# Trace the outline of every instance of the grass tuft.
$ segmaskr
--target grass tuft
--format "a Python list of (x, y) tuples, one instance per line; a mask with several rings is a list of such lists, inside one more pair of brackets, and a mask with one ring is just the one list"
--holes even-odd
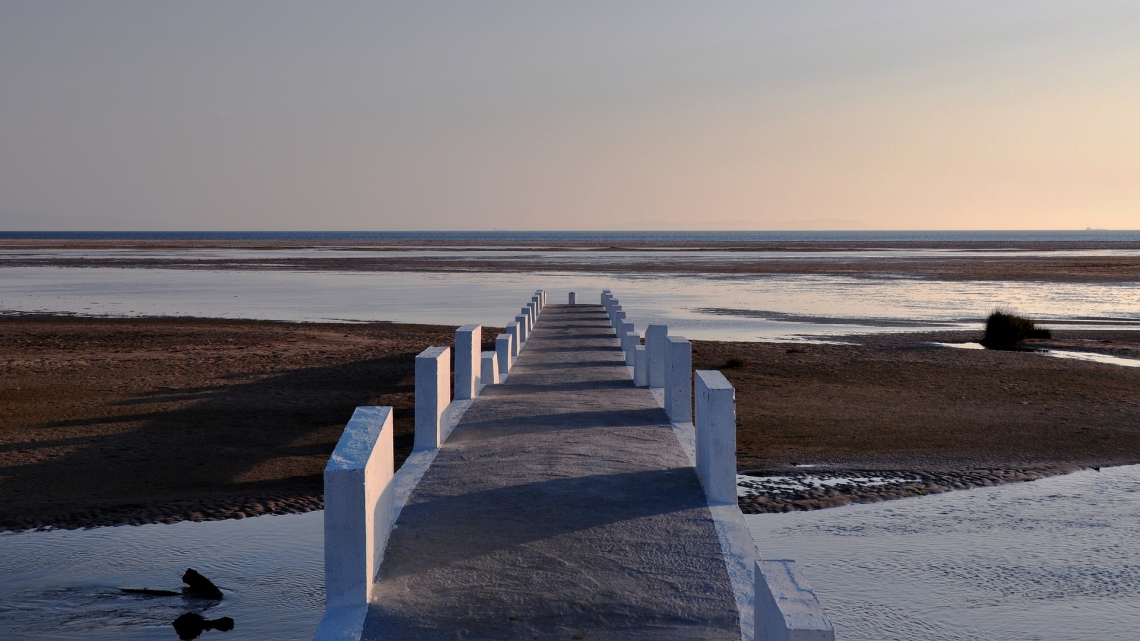
[(730, 357), (724, 364), (721, 369), (732, 369), (739, 368), (744, 366), (744, 361), (737, 357)]
[(998, 308), (987, 318), (985, 332), (980, 344), (991, 349), (1013, 349), (1021, 342), (1028, 338), (1036, 338), (1047, 339), (1051, 338), (1051, 332), (1047, 329), (1038, 328), (1033, 321), (1016, 314), (1011, 310)]

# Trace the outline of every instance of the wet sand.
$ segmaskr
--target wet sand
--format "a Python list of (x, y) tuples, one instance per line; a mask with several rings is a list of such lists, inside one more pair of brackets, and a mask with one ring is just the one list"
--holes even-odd
[[(429, 345), (451, 345), (454, 327), (389, 324), (310, 324), (198, 319), (101, 319), (48, 316), (0, 316), (0, 529), (70, 527), (229, 518), (320, 509), (323, 467), (354, 407), (369, 404), (394, 405), (398, 462), (410, 452), (413, 435), (414, 355)], [(741, 501), (746, 512), (804, 509), (1033, 478), (1084, 467), (1140, 463), (1140, 369), (1058, 359), (1030, 353), (959, 350), (933, 346), (929, 342), (977, 339), (965, 332), (850, 337), (859, 346), (695, 341), (694, 367), (721, 368), (737, 388), (739, 469), (756, 474), (804, 474), (795, 464), (821, 464), (829, 474), (890, 476), (911, 479), (911, 484), (786, 492)], [(1138, 357), (1140, 334), (1059, 332), (1052, 346)], [(486, 329), (485, 350), (497, 331)]]
[[(1131, 242), (812, 242), (652, 242), (593, 244), (585, 242), (533, 243), (480, 241), (477, 247), (470, 242), (432, 242), (430, 247), (421, 242), (366, 241), (224, 241), (22, 240), (0, 239), (0, 250), (101, 249), (157, 250), (153, 256), (125, 255), (90, 256), (38, 255), (0, 256), (0, 266), (116, 267), (173, 269), (391, 271), (429, 270), (434, 271), (530, 272), (541, 271), (593, 272), (619, 271), (637, 273), (743, 275), (802, 274), (867, 277), (904, 277), (948, 281), (979, 280), (1075, 282), (1140, 282), (1140, 256), (1061, 256), (1048, 253), (1066, 250), (1137, 250), (1140, 246)], [(982, 250), (1026, 250), (1032, 254), (1013, 256), (956, 257), (952, 255), (919, 258), (841, 255), (800, 258), (797, 253), (893, 249)], [(179, 250), (225, 249), (265, 251), (338, 248), (350, 251), (330, 255), (242, 257), (238, 256), (194, 257), (178, 255)], [(744, 261), (725, 261), (710, 252), (750, 252), (786, 252), (786, 256)], [(638, 256), (646, 251), (687, 249), (683, 261), (657, 254)], [(463, 247), (467, 256), (425, 254), (422, 250), (437, 250)], [(391, 255), (379, 256), (363, 254), (370, 250), (393, 250)], [(478, 256), (487, 251), (518, 253), (511, 256)], [(601, 252), (617, 252), (614, 256), (595, 255), (584, 261), (583, 256)], [(536, 258), (535, 251), (556, 253)]]
[[(947, 332), (842, 337), (860, 345), (694, 342), (694, 367), (721, 369), (738, 390), (738, 467), (744, 475), (814, 478), (817, 486), (742, 498), (741, 506), (747, 513), (809, 509), (1027, 480), (1082, 468), (1140, 463), (1140, 369), (1054, 358), (1031, 352), (952, 349), (931, 343), (977, 341), (976, 332)], [(1058, 331), (1052, 341), (1031, 341), (1026, 347), (1045, 347), (1140, 358), (1140, 332), (1080, 332)], [(818, 480), (881, 476), (896, 481), (882, 484), (856, 483), (826, 488)]]

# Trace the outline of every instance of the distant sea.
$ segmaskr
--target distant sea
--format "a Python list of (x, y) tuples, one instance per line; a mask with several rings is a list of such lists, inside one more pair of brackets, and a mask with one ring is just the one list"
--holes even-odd
[(624, 232), (620, 231), (602, 232), (571, 231), (553, 232), (530, 231), (516, 232), (499, 231), (397, 232), (363, 231), (211, 231), (189, 232), (151, 231), (36, 232), (32, 231), (0, 231), (0, 239), (87, 240), (242, 240), (269, 241), (276, 240), (299, 241), (381, 241), (550, 242), (568, 241), (585, 242), (779, 242), (929, 242), (933, 243), (976, 242), (1140, 242), (1140, 230), (1089, 230), (1014, 231), (745, 231), (711, 232), (673, 231)]

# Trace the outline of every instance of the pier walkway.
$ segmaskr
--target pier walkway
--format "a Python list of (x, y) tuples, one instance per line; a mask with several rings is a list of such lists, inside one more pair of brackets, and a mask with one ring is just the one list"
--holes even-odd
[(717, 531), (701, 485), (666, 416), (647, 387), (635, 387), (604, 309), (599, 305), (548, 305), (504, 384), (487, 386), (474, 400), (408, 498), (390, 535), (365, 618), (362, 638), (381, 641), (447, 639), (741, 639), (739, 613)]

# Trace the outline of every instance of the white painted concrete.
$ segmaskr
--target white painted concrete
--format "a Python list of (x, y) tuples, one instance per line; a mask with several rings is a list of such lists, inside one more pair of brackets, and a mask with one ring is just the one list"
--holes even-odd
[(834, 628), (810, 586), (794, 561), (788, 560), (757, 561), (755, 568), (755, 641), (835, 641)]
[(694, 390), (696, 449), (696, 464), (697, 472), (710, 503), (737, 505), (736, 466), (736, 434), (735, 389), (720, 371), (713, 370), (695, 371)]
[[(523, 318), (523, 321), (526, 325), (526, 334), (527, 338), (533, 330), (533, 320), (532, 311), (529, 305), (520, 309), (520, 314)], [(524, 344), (526, 341), (524, 338)]]
[(497, 350), (495, 351), (481, 351), (481, 366), (480, 385), (482, 386), (499, 384), (499, 375)]
[(531, 320), (531, 325), (532, 331), (538, 319), (538, 313), (537, 302), (533, 299), (528, 305), (529, 313)]
[(451, 381), (450, 362), (450, 349), (446, 347), (429, 347), (417, 356), (415, 362), (415, 435), (414, 450), (437, 449), (441, 443), (441, 420), (450, 400), (450, 385)]
[(621, 306), (617, 306), (613, 314), (613, 318), (612, 325), (616, 334), (625, 322), (626, 315), (625, 312), (621, 310)]
[(625, 353), (625, 358), (626, 364), (631, 366), (635, 365), (635, 350), (640, 344), (641, 337), (638, 333), (634, 332), (632, 323), (625, 323), (625, 332), (621, 340), (621, 344), (622, 348)]
[(635, 386), (642, 387), (648, 386), (648, 364), (646, 347), (643, 345), (636, 345), (634, 353), (634, 382)]
[(534, 305), (536, 317), (541, 314), (542, 308), (541, 302), (540, 298), (537, 293), (532, 297), (531, 301)]
[(521, 349), (521, 328), (516, 318), (515, 322), (507, 323), (505, 331), (511, 338), (511, 358), (507, 368), (513, 367), (514, 363), (518, 356)]
[(515, 320), (519, 328), (519, 351), (521, 352), (528, 339), (530, 331), (528, 316), (525, 314), (520, 314), (515, 317)]
[(575, 305), (576, 303), (576, 296), (575, 292), (570, 291), (568, 295), (568, 304), (571, 305)]
[(324, 470), (325, 502), (324, 514), (326, 607), (335, 609), (367, 604), (372, 584), (392, 527), (394, 458), (393, 449), (393, 420), (391, 407), (358, 407), (345, 428)]
[[(721, 505), (709, 503), (709, 508), (719, 540), (739, 613), (742, 639), (746, 641), (754, 641), (755, 588), (754, 581), (754, 567), (760, 556), (753, 538), (742, 513), (736, 504)], [(696, 466), (695, 430), (692, 423), (671, 423), (674, 434), (691, 465)], [(649, 388), (658, 406), (664, 408), (664, 390), (660, 388)]]
[(470, 399), (476, 396), (480, 387), (481, 366), (480, 362), (481, 352), (481, 325), (471, 324), (459, 327), (456, 332), (455, 341), (455, 386), (454, 395), (455, 399)]
[(666, 360), (665, 375), (665, 412), (672, 422), (692, 422), (692, 381), (691, 344), (686, 338), (667, 335), (665, 343)]
[(508, 373), (512, 363), (512, 345), (513, 339), (511, 334), (501, 334), (496, 337), (497, 373), (495, 383), (499, 383), (499, 378)]
[(665, 384), (665, 340), (668, 334), (667, 325), (656, 324), (647, 326), (645, 342), (647, 352), (649, 385), (652, 388), (663, 388)]

